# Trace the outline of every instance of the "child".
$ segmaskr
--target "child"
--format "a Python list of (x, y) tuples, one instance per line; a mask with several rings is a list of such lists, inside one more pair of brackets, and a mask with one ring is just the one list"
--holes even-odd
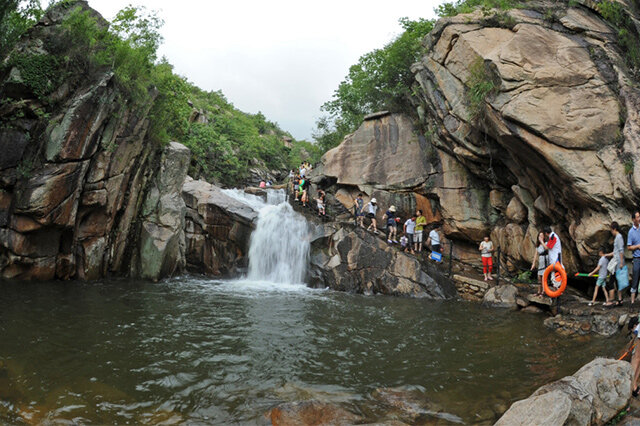
[(318, 195), (319, 195), (317, 199), (316, 198), (317, 203), (318, 213), (319, 216), (325, 216), (325, 198), (326, 196), (324, 191), (320, 190), (319, 189)]
[(493, 245), (491, 241), (489, 236), (485, 236), (483, 241), (479, 244), (479, 249), (481, 253), (483, 268), (484, 277), (484, 281), (493, 280), (491, 275), (492, 271), (492, 259)]
[(588, 306), (592, 306), (595, 304), (598, 292), (599, 287), (603, 287), (603, 291), (606, 300), (605, 304), (609, 305), (609, 296), (605, 288), (606, 281), (608, 270), (607, 272), (607, 268), (609, 261), (605, 253), (605, 249), (600, 247), (599, 254), (600, 258), (598, 264), (595, 269), (587, 275), (592, 276), (598, 273), (598, 278), (595, 285), (594, 294), (591, 302), (588, 303)]
[(403, 234), (403, 235), (400, 239), (401, 246), (403, 251), (406, 252), (410, 251), (409, 250), (409, 245), (408, 247), (409, 241), (409, 240), (406, 235), (407, 234)]

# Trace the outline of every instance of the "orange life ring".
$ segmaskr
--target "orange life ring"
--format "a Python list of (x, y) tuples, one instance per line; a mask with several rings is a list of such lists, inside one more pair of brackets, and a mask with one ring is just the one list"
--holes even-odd
[[(545, 270), (542, 280), (543, 289), (547, 296), (554, 298), (559, 297), (563, 293), (566, 288), (567, 284), (567, 277), (566, 272), (564, 268), (559, 261), (553, 265), (549, 265)], [(558, 275), (560, 275), (561, 281), (560, 287), (558, 289), (554, 290), (551, 289), (548, 284), (548, 280), (549, 276), (553, 271)]]

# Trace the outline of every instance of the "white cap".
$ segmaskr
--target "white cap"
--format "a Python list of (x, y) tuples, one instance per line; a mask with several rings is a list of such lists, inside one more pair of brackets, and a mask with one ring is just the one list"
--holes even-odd
[(372, 198), (371, 201), (371, 203), (375, 203), (373, 204), (377, 203), (377, 202), (376, 198)]

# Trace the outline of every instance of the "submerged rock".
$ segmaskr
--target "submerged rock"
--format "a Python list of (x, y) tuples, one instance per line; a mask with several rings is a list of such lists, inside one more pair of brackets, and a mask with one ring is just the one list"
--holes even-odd
[(272, 409), (266, 416), (274, 426), (297, 425), (322, 425), (333, 424), (337, 425), (348, 424), (356, 424), (360, 419), (360, 417), (336, 405), (311, 400), (298, 402), (284, 403)]

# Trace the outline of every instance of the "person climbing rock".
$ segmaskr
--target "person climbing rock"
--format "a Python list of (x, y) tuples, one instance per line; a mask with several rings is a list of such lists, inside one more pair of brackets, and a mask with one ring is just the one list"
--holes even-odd
[(325, 201), (326, 195), (324, 191), (319, 189), (318, 194), (318, 198), (316, 199), (318, 211), (318, 215), (321, 216), (325, 216)]
[(364, 205), (363, 194), (359, 193), (354, 201), (355, 214), (356, 220), (356, 226), (360, 226), (360, 227), (364, 228), (364, 217), (365, 215), (363, 209), (364, 209)]
[(481, 258), (483, 267), (484, 279), (485, 281), (489, 280), (493, 280), (492, 275), (491, 277), (493, 263), (492, 259), (492, 255), (494, 248), (489, 236), (485, 236), (483, 240), (479, 246), (479, 250), (481, 253)]
[(408, 247), (410, 250), (411, 254), (415, 254), (414, 247), (414, 232), (415, 228), (416, 214), (412, 214), (414, 215), (406, 220), (404, 224), (404, 233), (408, 240)]
[(398, 243), (397, 238), (397, 232), (396, 211), (396, 207), (392, 205), (383, 217), (383, 220), (387, 219), (386, 220), (387, 229), (388, 233), (387, 242), (390, 244), (394, 243)]
[(379, 234), (377, 229), (376, 216), (378, 205), (377, 207), (377, 202), (376, 198), (372, 198), (369, 203), (365, 207), (366, 215), (371, 221), (370, 225), (368, 226), (367, 231), (372, 230), (375, 234)]

